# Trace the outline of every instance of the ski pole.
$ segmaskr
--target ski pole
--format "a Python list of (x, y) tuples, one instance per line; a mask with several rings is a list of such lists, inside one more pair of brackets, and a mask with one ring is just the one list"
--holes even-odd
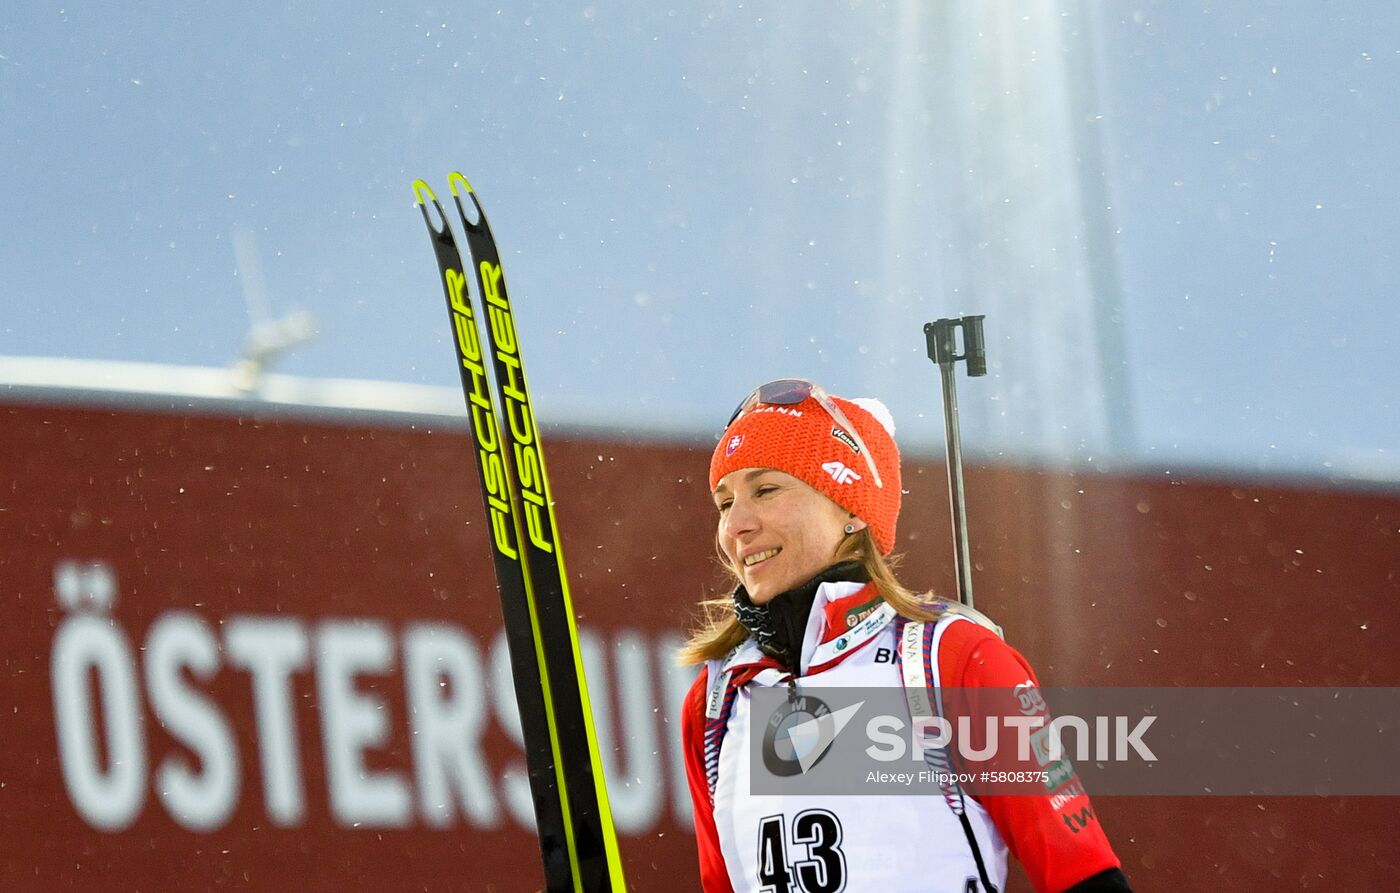
[[(967, 528), (964, 484), (955, 378), (956, 361), (966, 360), (968, 377), (978, 377), (986, 374), (986, 359), (982, 325), (985, 315), (972, 315), (959, 318), (944, 318), (925, 324), (928, 357), (938, 365), (941, 375), (949, 487), (954, 539), (954, 559), (960, 602), (970, 608), (974, 607), (969, 538)], [(961, 328), (964, 353), (958, 354), (956, 332)]]

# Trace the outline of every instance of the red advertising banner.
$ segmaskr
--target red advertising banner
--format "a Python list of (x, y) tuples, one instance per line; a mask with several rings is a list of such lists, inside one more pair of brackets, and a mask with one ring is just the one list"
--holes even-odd
[[(4, 747), (0, 749), (0, 816), (7, 830), (0, 867), (3, 889), (200, 889), (223, 884), (261, 888), (533, 891), (542, 884), (520, 739), (479, 497), (465, 430), (381, 416), (239, 416), (228, 410), (157, 411), (0, 403), (0, 642)], [(1398, 685), (1400, 496), (1359, 491), (981, 466), (967, 472), (979, 606), (999, 620), (1048, 685)], [(696, 890), (695, 853), (674, 718), (693, 673), (671, 659), (698, 600), (724, 585), (713, 557), (713, 511), (704, 485), (710, 444), (682, 445), (546, 431), (546, 445), (627, 878), (636, 890)], [(1317, 886), (1383, 889), (1400, 880), (1400, 853), (1386, 825), (1395, 803), (1385, 798), (1105, 798), (1095, 805), (1137, 890), (1199, 888), (1222, 880), (1235, 890)], [(945, 484), (940, 464), (910, 462), (900, 540), (907, 582), (952, 592)]]

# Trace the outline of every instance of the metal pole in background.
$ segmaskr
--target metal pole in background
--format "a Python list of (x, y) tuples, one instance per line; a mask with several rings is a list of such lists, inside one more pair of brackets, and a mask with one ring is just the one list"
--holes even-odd
[[(928, 323), (924, 327), (929, 358), (938, 365), (941, 374), (946, 441), (949, 488), (953, 527), (955, 565), (960, 603), (974, 608), (969, 538), (967, 528), (964, 484), (955, 378), (956, 361), (966, 360), (968, 377), (978, 377), (986, 374), (986, 360), (982, 324), (985, 315), (972, 315), (959, 318), (947, 318)], [(958, 354), (956, 333), (961, 328), (964, 352)]]

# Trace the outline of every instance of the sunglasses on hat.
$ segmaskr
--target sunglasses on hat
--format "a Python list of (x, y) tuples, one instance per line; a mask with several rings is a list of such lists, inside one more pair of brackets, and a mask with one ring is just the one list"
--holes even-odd
[(853, 440), (867, 467), (877, 487), (882, 489), (883, 485), (878, 471), (869, 452), (855, 427), (822, 387), (812, 382), (804, 379), (787, 378), (770, 381), (762, 385), (749, 394), (736, 408), (727, 423), (726, 428), (745, 413), (762, 404), (788, 406), (799, 404), (810, 397), (816, 400), (838, 427)]

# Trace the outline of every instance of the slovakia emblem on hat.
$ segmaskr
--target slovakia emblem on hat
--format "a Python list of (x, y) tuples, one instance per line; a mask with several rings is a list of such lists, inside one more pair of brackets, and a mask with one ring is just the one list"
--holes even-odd
[(735, 434), (728, 440), (726, 447), (726, 457), (732, 456), (740, 447), (744, 440), (744, 434)]

